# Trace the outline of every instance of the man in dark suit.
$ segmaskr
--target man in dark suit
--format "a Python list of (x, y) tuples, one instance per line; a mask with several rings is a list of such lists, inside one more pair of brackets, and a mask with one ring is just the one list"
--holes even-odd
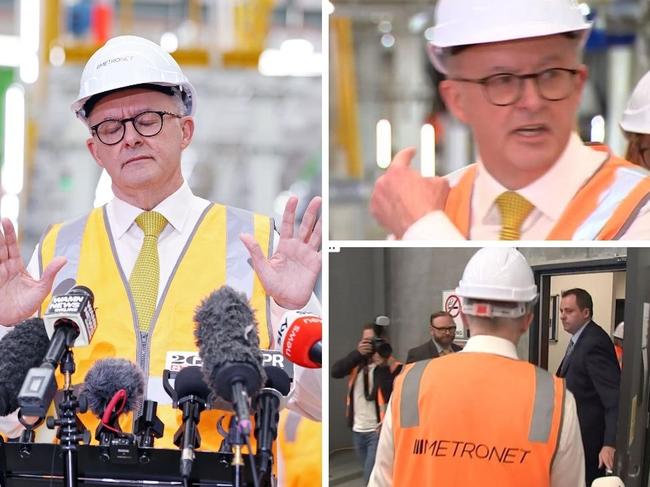
[(592, 321), (593, 303), (591, 296), (583, 289), (575, 288), (563, 292), (560, 307), (560, 316), (564, 329), (573, 336), (556, 374), (565, 378), (567, 387), (575, 396), (585, 456), (586, 475), (587, 487), (597, 477), (604, 474), (602, 467), (612, 470), (614, 465), (620, 380), (620, 372), (613, 344), (607, 332)]
[(423, 360), (434, 358), (461, 350), (462, 348), (453, 343), (456, 330), (456, 326), (450, 314), (444, 311), (439, 311), (431, 315), (430, 320), (429, 329), (432, 339), (421, 345), (408, 350), (406, 363), (410, 363)]

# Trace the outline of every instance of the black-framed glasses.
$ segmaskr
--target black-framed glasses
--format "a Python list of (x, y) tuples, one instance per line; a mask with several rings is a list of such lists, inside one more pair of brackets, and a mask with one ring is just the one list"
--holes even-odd
[(575, 69), (561, 68), (551, 68), (540, 72), (521, 75), (510, 73), (500, 73), (478, 79), (458, 78), (449, 78), (456, 81), (481, 84), (489, 101), (493, 104), (499, 106), (507, 106), (516, 103), (522, 97), (525, 79), (533, 79), (539, 95), (544, 99), (550, 101), (560, 101), (570, 96), (574, 89), (574, 77), (579, 71)]
[(434, 329), (444, 333), (455, 333), (457, 327), (456, 326), (444, 327), (437, 327), (433, 325), (429, 325)]
[(108, 119), (90, 127), (92, 131), (96, 134), (100, 141), (106, 145), (114, 145), (122, 141), (124, 137), (126, 128), (126, 123), (131, 122), (136, 131), (141, 135), (145, 137), (152, 137), (160, 133), (163, 127), (164, 114), (177, 118), (182, 118), (180, 115), (165, 111), (145, 111), (130, 118), (126, 118), (119, 120)]

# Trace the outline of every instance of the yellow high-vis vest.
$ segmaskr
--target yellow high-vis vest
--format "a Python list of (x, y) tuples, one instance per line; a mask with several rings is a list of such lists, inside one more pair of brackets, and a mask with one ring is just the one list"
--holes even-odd
[[(567, 206), (546, 239), (551, 240), (617, 240), (622, 236), (636, 218), (640, 210), (650, 199), (650, 172), (623, 159), (611, 155), (580, 189)], [(473, 189), (477, 171), (477, 164), (472, 164), (462, 174), (457, 184), (451, 188), (445, 208), (445, 213), (465, 238), (470, 238), (471, 220), (471, 204)], [(561, 191), (561, 188), (549, 188), (549, 196), (554, 191)]]
[[(147, 383), (147, 398), (158, 402), (157, 414), (165, 425), (164, 436), (155, 443), (156, 447), (173, 448), (173, 436), (181, 423), (181, 412), (171, 406), (172, 401), (162, 388), (163, 369), (177, 370), (196, 356), (193, 316), (196, 308), (210, 293), (226, 284), (247, 295), (257, 320), (261, 349), (271, 349), (272, 330), (270, 320), (269, 299), (249, 262), (249, 254), (239, 238), (240, 233), (251, 233), (267, 256), (271, 253), (273, 242), (273, 222), (270, 218), (233, 208), (212, 204), (204, 210), (178, 260), (157, 305), (149, 332), (139, 331), (135, 308), (128, 281), (119, 264), (105, 208), (97, 208), (87, 215), (74, 221), (55, 225), (48, 229), (41, 240), (39, 260), (40, 272), (56, 256), (65, 256), (69, 261), (57, 276), (53, 289), (62, 281), (70, 278), (94, 292), (98, 327), (89, 346), (72, 349), (77, 368), (73, 378), (73, 384), (80, 384), (95, 361), (109, 357), (130, 359), (143, 369)], [(199, 426), (203, 449), (216, 450), (222, 439), (215, 427), (218, 418), (227, 415), (224, 425), (227, 430), (230, 413), (210, 409), (202, 414)], [(89, 412), (80, 416), (85, 426), (94, 434), (99, 421)], [(132, 432), (133, 414), (127, 414), (119, 421), (123, 431)], [(42, 315), (52, 297), (48, 296), (41, 308)], [(58, 385), (63, 386), (59, 375)], [(44, 426), (37, 433), (37, 440)]]

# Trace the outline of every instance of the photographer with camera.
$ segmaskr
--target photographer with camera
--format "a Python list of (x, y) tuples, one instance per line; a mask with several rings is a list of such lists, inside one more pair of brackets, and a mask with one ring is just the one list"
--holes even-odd
[(389, 398), (392, 392), (394, 378), (400, 373), (403, 365), (392, 356), (392, 348), (383, 336), (383, 331), (390, 321), (386, 316), (378, 316), (374, 322), (364, 325), (361, 338), (356, 348), (345, 357), (335, 362), (332, 367), (332, 378), (341, 378), (349, 376), (346, 412), (348, 424), (352, 429), (354, 445), (362, 463), (364, 476), (364, 485), (367, 485), (374, 463), (381, 425)]

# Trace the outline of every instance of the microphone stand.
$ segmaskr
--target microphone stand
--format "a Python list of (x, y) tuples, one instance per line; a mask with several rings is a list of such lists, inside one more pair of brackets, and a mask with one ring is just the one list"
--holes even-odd
[(77, 487), (78, 483), (77, 447), (80, 442), (90, 443), (90, 434), (77, 415), (77, 411), (84, 413), (87, 409), (87, 402), (84, 396), (77, 398), (72, 387), (71, 378), (76, 369), (72, 350), (67, 346), (61, 359), (60, 368), (64, 376), (63, 401), (57, 406), (59, 418), (47, 417), (47, 425), (51, 430), (58, 426), (57, 437), (60, 441), (60, 445), (64, 455), (64, 487)]

